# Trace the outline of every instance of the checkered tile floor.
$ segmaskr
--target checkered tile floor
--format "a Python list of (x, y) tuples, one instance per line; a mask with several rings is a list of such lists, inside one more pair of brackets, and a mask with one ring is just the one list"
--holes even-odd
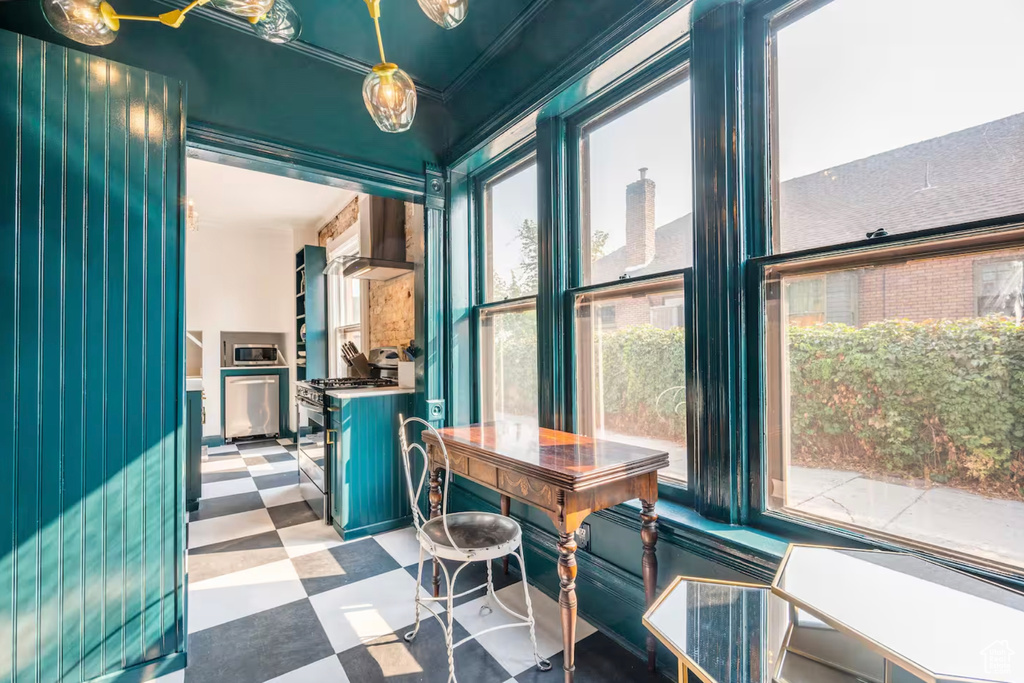
[[(402, 637), (414, 620), (413, 600), (418, 546), (411, 528), (344, 543), (331, 528), (323, 525), (299, 495), (293, 445), (280, 439), (211, 448), (204, 464), (200, 510), (191, 513), (188, 531), (189, 546), (188, 669), (157, 679), (161, 683), (203, 682), (232, 683), (347, 683), (401, 683), (447, 681), (447, 660), (443, 632), (437, 622), (427, 616), (414, 643), (406, 643)], [(540, 653), (551, 660), (554, 669), (543, 674), (534, 668), (527, 629), (500, 630), (464, 644), (455, 651), (456, 673), (460, 683), (562, 682), (561, 634), (557, 603), (531, 587)], [(582, 683), (665, 680), (648, 676), (645, 664), (581, 619), (579, 623), (576, 680)], [(481, 598), (467, 596), (456, 601), (455, 641), (510, 619), (500, 610), (480, 617)], [(501, 600), (512, 609), (525, 613), (522, 584), (502, 575), (500, 568), (494, 573)], [(485, 565), (474, 563), (460, 575), (457, 592), (484, 582)], [(425, 570), (424, 587), (431, 580)]]

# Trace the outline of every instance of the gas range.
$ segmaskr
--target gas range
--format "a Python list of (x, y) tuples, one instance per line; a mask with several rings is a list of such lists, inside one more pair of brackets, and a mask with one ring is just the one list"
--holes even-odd
[(326, 379), (314, 379), (297, 383), (297, 395), (299, 399), (318, 406), (324, 406), (324, 395), (326, 391), (344, 389), (364, 389), (397, 387), (398, 383), (395, 379), (375, 378), (328, 378)]

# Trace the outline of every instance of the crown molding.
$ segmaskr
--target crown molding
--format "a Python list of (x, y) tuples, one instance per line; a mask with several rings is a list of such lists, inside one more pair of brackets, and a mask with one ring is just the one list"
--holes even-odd
[(476, 149), (516, 125), (521, 120), (536, 112), (556, 94), (587, 71), (604, 62), (623, 45), (627, 44), (666, 15), (687, 4), (687, 0), (637, 0), (637, 4), (619, 21), (595, 37), (541, 80), (533, 87), (522, 93), (489, 117), (487, 122), (450, 147), (445, 157), (446, 166), (453, 167), (462, 161)]
[(518, 15), (463, 72), (444, 88), (443, 97), (446, 102), (465, 87), (470, 81), (492, 61), (515, 39), (522, 33), (547, 6), (551, 4), (552, 0), (535, 0)]

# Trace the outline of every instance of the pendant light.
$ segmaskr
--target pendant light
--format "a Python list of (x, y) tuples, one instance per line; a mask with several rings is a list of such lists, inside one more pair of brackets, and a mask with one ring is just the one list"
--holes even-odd
[(445, 29), (452, 29), (462, 23), (468, 13), (468, 0), (418, 0), (418, 4), (426, 15), (433, 21)]
[(297, 12), (288, 0), (274, 0), (274, 4), (269, 11), (261, 16), (249, 18), (255, 32), (258, 37), (269, 42), (280, 44), (288, 43), (297, 39), (301, 32), (301, 19)]
[[(276, 16), (279, 20), (282, 14), (270, 15), (276, 0), (194, 0), (182, 9), (176, 9), (156, 16), (120, 15), (107, 0), (40, 0), (41, 9), (52, 28), (69, 39), (84, 45), (96, 46), (110, 44), (117, 36), (121, 21), (136, 21), (157, 22), (172, 28), (180, 27), (188, 13), (194, 8), (211, 2), (214, 6), (241, 17), (258, 20), (266, 16)], [(294, 36), (298, 35), (298, 16), (293, 7), (286, 2), (285, 15), (294, 20)], [(279, 21), (276, 30), (278, 35), (288, 35), (292, 29), (282, 29)], [(256, 30), (257, 34), (265, 39), (269, 39)], [(286, 40), (275, 40), (271, 42), (289, 42)]]
[(410, 128), (414, 119), (417, 105), (417, 94), (411, 78), (395, 64), (386, 61), (379, 24), (380, 12), (380, 0), (365, 0), (374, 23), (381, 60), (364, 79), (363, 88), (363, 99), (369, 113), (380, 130), (391, 133), (404, 132)]

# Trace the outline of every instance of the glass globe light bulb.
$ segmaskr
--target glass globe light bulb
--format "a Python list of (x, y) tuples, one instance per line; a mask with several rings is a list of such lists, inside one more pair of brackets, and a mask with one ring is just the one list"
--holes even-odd
[(430, 19), (445, 29), (452, 29), (462, 23), (468, 13), (468, 0), (417, 0), (420, 7)]
[(211, 4), (218, 8), (237, 16), (248, 18), (261, 17), (269, 12), (274, 4), (274, 0), (211, 0)]
[(384, 132), (396, 133), (408, 130), (411, 126), (415, 115), (417, 103), (417, 94), (411, 78), (393, 63), (383, 63), (375, 66), (365, 79), (363, 86), (363, 97), (365, 105), (377, 126)]
[(47, 21), (54, 30), (74, 41), (84, 45), (97, 46), (110, 44), (117, 36), (118, 23), (116, 14), (108, 3), (97, 0), (41, 0), (41, 8)]
[(291, 42), (297, 39), (301, 32), (301, 18), (291, 3), (287, 0), (275, 0), (269, 12), (260, 17), (250, 18), (255, 34), (262, 39), (273, 43), (282, 44)]

